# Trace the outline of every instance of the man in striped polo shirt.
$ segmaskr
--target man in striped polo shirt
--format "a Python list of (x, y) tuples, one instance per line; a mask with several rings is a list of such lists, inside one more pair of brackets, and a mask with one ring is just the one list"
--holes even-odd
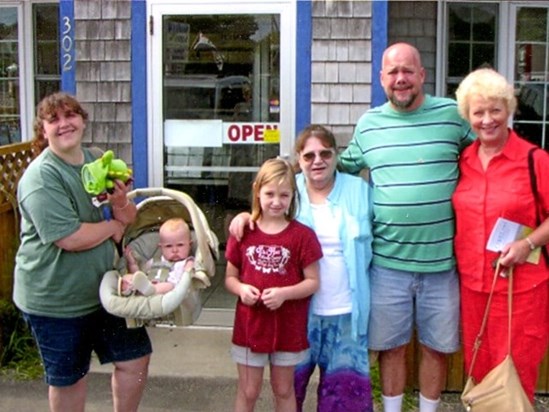
[(430, 96), (423, 92), (425, 73), (418, 50), (407, 43), (398, 43), (391, 46), (384, 52), (380, 77), (382, 85), (389, 101), (383, 105), (369, 110), (359, 119), (351, 142), (340, 158), (340, 165), (348, 172), (357, 173), (362, 169), (368, 169), (373, 190), (374, 212), (373, 230), (374, 234), (371, 276), (371, 309), (369, 329), (369, 349), (379, 352), (379, 359), (384, 408), (385, 412), (400, 411), (406, 380), (406, 346), (410, 341), (415, 323), (422, 353), (419, 371), (421, 412), (435, 412), (445, 383), (447, 368), (447, 354), (459, 350), (459, 288), (453, 253), (454, 222), (451, 200), (458, 176), (458, 155), (474, 138), (469, 124), (460, 117), (454, 100)]

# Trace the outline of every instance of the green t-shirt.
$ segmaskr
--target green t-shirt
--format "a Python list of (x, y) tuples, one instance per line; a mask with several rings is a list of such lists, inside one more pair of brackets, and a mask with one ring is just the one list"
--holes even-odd
[[(82, 223), (95, 223), (103, 220), (102, 211), (92, 204), (92, 196), (85, 192), (80, 175), (81, 166), (74, 166), (65, 162), (47, 149), (31, 163), (19, 182), (18, 191), (18, 202), (21, 214), (21, 244), (17, 253), (14, 280), (14, 302), (22, 310), (31, 314), (64, 318), (84, 315), (100, 308), (99, 287), (103, 274), (114, 266), (114, 244), (110, 239), (88, 250), (76, 252), (70, 252), (56, 247), (55, 242), (77, 231)], [(94, 156), (84, 148), (86, 163), (94, 160)]]
[(388, 103), (368, 111), (359, 119), (352, 139), (348, 147), (340, 157), (340, 163), (345, 171), (356, 173), (365, 168), (369, 169), (370, 177), (373, 187), (373, 207), (374, 211), (373, 230), (373, 263), (391, 269), (416, 272), (437, 272), (451, 269), (455, 264), (453, 252), (454, 220), (451, 199), (458, 177), (458, 158), (462, 149), (473, 141), (474, 136), (468, 123), (458, 115), (456, 104), (454, 100), (426, 95), (424, 103), (415, 111), (407, 113), (396, 112)]

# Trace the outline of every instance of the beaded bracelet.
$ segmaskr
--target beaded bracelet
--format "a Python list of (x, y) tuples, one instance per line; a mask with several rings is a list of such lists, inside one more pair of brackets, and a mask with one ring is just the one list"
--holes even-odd
[(532, 251), (536, 249), (536, 245), (533, 243), (529, 237), (526, 237), (525, 239), (529, 246), (530, 250), (532, 250)]
[(113, 204), (112, 208), (118, 210), (122, 210), (129, 206), (130, 203), (128, 199), (126, 199), (126, 201), (125, 205), (121, 207), (118, 207), (114, 205)]

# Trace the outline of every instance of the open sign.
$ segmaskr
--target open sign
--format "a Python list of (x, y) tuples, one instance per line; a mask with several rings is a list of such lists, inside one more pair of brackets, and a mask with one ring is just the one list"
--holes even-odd
[(223, 144), (278, 144), (280, 141), (279, 123), (223, 123)]

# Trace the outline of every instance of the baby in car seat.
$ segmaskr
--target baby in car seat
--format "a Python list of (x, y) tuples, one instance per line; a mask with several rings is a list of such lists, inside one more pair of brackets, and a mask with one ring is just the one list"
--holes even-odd
[(163, 223), (159, 230), (159, 246), (162, 254), (159, 259), (152, 258), (145, 263), (143, 270), (147, 272), (149, 276), (140, 270), (138, 262), (129, 246), (124, 251), (129, 274), (123, 275), (119, 284), (119, 296), (130, 296), (138, 292), (146, 297), (156, 294), (164, 294), (174, 289), (175, 285), (181, 280), (184, 272), (191, 271), (194, 267), (194, 257), (190, 256), (192, 245), (191, 233), (188, 225), (182, 218), (171, 218)]

